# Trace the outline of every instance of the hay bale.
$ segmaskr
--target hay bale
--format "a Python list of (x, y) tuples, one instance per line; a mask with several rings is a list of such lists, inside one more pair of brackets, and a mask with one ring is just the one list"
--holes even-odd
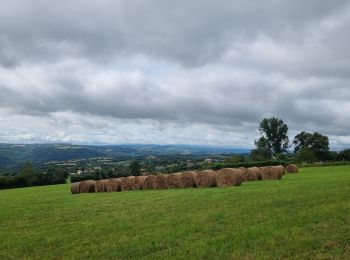
[(80, 182), (74, 182), (76, 183), (72, 183), (71, 188), (71, 193), (74, 194), (79, 194), (80, 192), (79, 188), (80, 184)]
[(233, 168), (224, 168), (217, 172), (217, 185), (218, 187), (233, 186), (239, 186), (242, 184), (243, 180), (243, 174), (244, 174), (242, 170)]
[(85, 180), (80, 183), (79, 188), (80, 193), (90, 193), (95, 192), (95, 182), (97, 181), (91, 180)]
[(108, 180), (100, 180), (96, 181), (94, 186), (95, 190), (95, 192), (106, 192), (106, 184)]
[(200, 188), (207, 187), (213, 187), (217, 186), (216, 180), (217, 176), (217, 174), (215, 171), (211, 170), (205, 170), (197, 173), (195, 180), (195, 182), (196, 186)]
[[(247, 179), (249, 179), (249, 181), (259, 180), (263, 180), (262, 179), (261, 173), (262, 174), (261, 170), (257, 167), (251, 167), (247, 169), (248, 175)], [(255, 179), (254, 177), (255, 174)]]
[(196, 187), (196, 183), (195, 182), (197, 174), (197, 172), (195, 171), (186, 171), (188, 172), (184, 172), (180, 175), (180, 179), (179, 186), (181, 188), (191, 188)]
[(261, 174), (262, 180), (264, 180), (273, 179), (272, 172), (271, 173), (271, 168), (268, 166), (264, 167), (259, 167), (260, 171), (261, 169)]
[(283, 175), (285, 174), (285, 170), (284, 166), (280, 165), (276, 166), (272, 166), (272, 167), (276, 172), (277, 179), (282, 179)]
[(180, 188), (180, 178), (182, 173), (180, 172), (176, 173), (174, 173), (166, 175), (166, 185), (168, 189), (173, 188)]
[(298, 166), (295, 164), (291, 164), (287, 166), (286, 169), (287, 173), (298, 173)]
[(256, 181), (258, 179), (257, 168), (253, 167), (249, 168), (247, 168), (244, 172), (244, 181)]
[(281, 179), (282, 175), (282, 173), (277, 169), (273, 166), (267, 166), (265, 167), (260, 167), (260, 168), (262, 172), (261, 177), (262, 175), (262, 180), (276, 180)]
[(283, 176), (285, 173), (285, 167), (283, 165), (279, 165), (274, 167), (279, 170), (282, 174)]
[(144, 181), (143, 188), (144, 190), (149, 189), (153, 189), (153, 181), (155, 177), (155, 175), (150, 175), (145, 177), (147, 178)]
[(109, 192), (117, 192), (121, 191), (121, 180), (117, 178), (113, 178), (108, 180), (107, 179), (106, 186), (106, 191)]
[(133, 190), (142, 190), (144, 185), (145, 179), (146, 181), (147, 176), (135, 176), (133, 180)]
[(167, 176), (163, 174), (158, 174), (158, 176), (157, 174), (153, 180), (153, 188), (156, 189), (167, 189), (166, 180)]
[(134, 181), (133, 181), (135, 177), (133, 176), (128, 176), (130, 177), (125, 177), (121, 178), (121, 184), (120, 182), (121, 191), (127, 191), (132, 190), (134, 185)]

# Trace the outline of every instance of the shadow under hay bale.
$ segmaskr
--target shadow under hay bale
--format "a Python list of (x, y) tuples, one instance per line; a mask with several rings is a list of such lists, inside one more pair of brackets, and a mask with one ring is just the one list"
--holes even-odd
[(166, 180), (167, 176), (163, 174), (158, 174), (158, 176), (157, 174), (153, 180), (153, 188), (156, 189), (167, 189)]
[(106, 191), (109, 192), (117, 192), (121, 191), (121, 180), (117, 178), (112, 178), (108, 180), (107, 179), (106, 186)]
[(191, 188), (196, 187), (195, 178), (196, 180), (197, 172), (195, 171), (186, 171), (188, 172), (184, 172), (180, 175), (180, 179), (179, 186), (181, 188)]
[(243, 171), (238, 169), (232, 168), (224, 168), (217, 172), (217, 185), (218, 187), (233, 186), (239, 186), (242, 184), (243, 180)]
[(104, 192), (108, 191), (106, 189), (106, 185), (108, 180), (99, 180), (95, 182), (95, 187), (94, 185), (95, 191), (96, 192)]
[(196, 174), (195, 183), (198, 188), (212, 187), (216, 187), (217, 186), (216, 177), (217, 179), (217, 174), (215, 171), (211, 170), (203, 170), (205, 171), (201, 171)]
[(298, 166), (295, 164), (291, 164), (287, 166), (286, 169), (287, 173), (298, 173)]
[(74, 182), (76, 183), (72, 183), (71, 186), (71, 193), (74, 194), (79, 194), (80, 192), (79, 188), (80, 184), (80, 182)]
[(133, 180), (133, 190), (142, 190), (144, 187), (144, 183), (147, 177), (148, 176), (135, 176)]
[(181, 175), (183, 173), (179, 172), (178, 173), (174, 173), (166, 175), (166, 180), (165, 180), (167, 188), (169, 189), (174, 188), (180, 188), (180, 183), (181, 179), (180, 181)]
[(145, 177), (147, 178), (144, 180), (143, 188), (144, 190), (153, 189), (153, 181), (155, 177), (154, 175), (150, 175)]
[(95, 181), (91, 180), (85, 180), (80, 183), (79, 188), (80, 193), (91, 193), (95, 192)]

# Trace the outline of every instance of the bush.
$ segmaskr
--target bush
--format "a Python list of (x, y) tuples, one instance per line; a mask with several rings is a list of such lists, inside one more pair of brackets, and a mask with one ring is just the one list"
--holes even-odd
[(216, 163), (210, 166), (210, 169), (217, 170), (219, 170), (223, 168), (236, 168), (243, 167), (247, 168), (252, 167), (274, 166), (275, 165), (283, 165), (285, 166), (289, 163), (285, 161), (271, 160), (267, 160), (269, 161), (260, 161), (250, 162), (232, 163)]

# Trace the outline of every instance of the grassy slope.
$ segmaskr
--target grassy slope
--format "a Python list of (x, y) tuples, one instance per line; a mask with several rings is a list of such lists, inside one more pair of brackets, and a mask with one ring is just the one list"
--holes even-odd
[(0, 191), (0, 258), (10, 258), (27, 257), (39, 259), (46, 258), (142, 258), (231, 258), (327, 258), (350, 259), (350, 166), (306, 168), (298, 175), (288, 175), (281, 181), (271, 181), (244, 183), (242, 187), (149, 191), (137, 191), (117, 193), (70, 195), (68, 185), (61, 185)]

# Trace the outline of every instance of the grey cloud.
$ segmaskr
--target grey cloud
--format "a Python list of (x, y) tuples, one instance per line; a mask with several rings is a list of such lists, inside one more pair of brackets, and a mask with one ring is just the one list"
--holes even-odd
[[(346, 1), (284, 1), (280, 0), (258, 1), (229, 0), (209, 1), (192, 0), (183, 2), (158, 0), (105, 1), (68, 1), (50, 2), (42, 0), (13, 0), (1, 4), (0, 17), (0, 111), (5, 111), (0, 125), (5, 132), (2, 139), (9, 138), (14, 131), (16, 140), (45, 141), (85, 141), (93, 138), (109, 142), (154, 142), (223, 143), (232, 141), (232, 145), (251, 146), (257, 135), (257, 124), (262, 117), (275, 115), (283, 118), (289, 124), (293, 135), (301, 130), (320, 131), (331, 135), (336, 142), (345, 144), (349, 141), (350, 103), (349, 75), (350, 63), (350, 37), (347, 32), (350, 24), (350, 4)], [(19, 122), (24, 120), (30, 124), (40, 124), (40, 129), (29, 127), (23, 131)], [(10, 124), (16, 126), (8, 131)]]
[[(105, 60), (112, 55), (125, 55), (137, 53), (173, 60), (185, 64), (201, 64), (218, 58), (229, 46), (232, 41), (248, 38), (253, 39), (262, 34), (280, 38), (293, 35), (295, 39), (300, 37), (304, 27), (311, 23), (316, 22), (345, 7), (349, 3), (343, 0), (329, 1), (278, 1), (250, 2), (240, 0), (232, 1), (227, 0), (213, 1), (205, 1), (195, 0), (180, 2), (156, 0), (118, 1), (106, 0), (97, 2), (93, 1), (66, 1), (52, 2), (33, 0), (25, 2), (19, 0), (2, 3), (0, 14), (1, 21), (1, 54), (11, 51), (21, 57), (13, 57), (15, 61), (20, 62), (27, 59), (36, 60), (48, 60), (61, 58), (67, 55), (74, 55)], [(3, 49), (7, 42), (6, 50)]]

